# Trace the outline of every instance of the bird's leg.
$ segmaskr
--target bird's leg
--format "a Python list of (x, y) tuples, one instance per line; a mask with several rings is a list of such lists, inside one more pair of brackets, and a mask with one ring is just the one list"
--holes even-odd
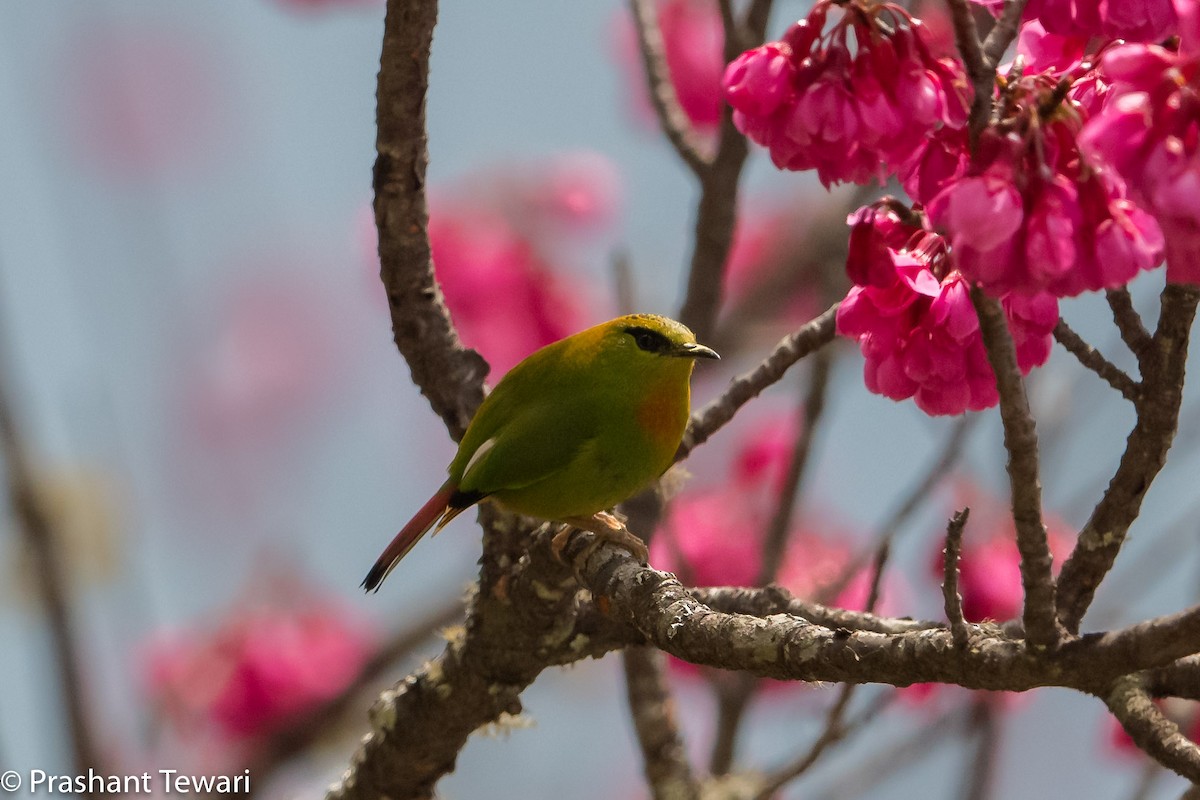
[(552, 552), (562, 561), (562, 552), (567, 542), (570, 533), (573, 528), (590, 532), (596, 535), (584, 552), (584, 558), (601, 543), (609, 542), (627, 550), (643, 564), (648, 563), (648, 549), (643, 540), (631, 532), (619, 518), (607, 512), (601, 511), (590, 517), (574, 517), (558, 520), (566, 525), (551, 541)]

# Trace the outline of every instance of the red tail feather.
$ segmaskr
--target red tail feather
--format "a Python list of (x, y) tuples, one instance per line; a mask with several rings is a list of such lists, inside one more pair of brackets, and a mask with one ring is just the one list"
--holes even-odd
[[(456, 490), (451, 481), (447, 481), (421, 508), (399, 532), (385, 549), (367, 575), (361, 585), (367, 592), (377, 590), (379, 586), (395, 566), (434, 525), (437, 521), (450, 511), (449, 503)], [(456, 515), (457, 511), (449, 516)]]

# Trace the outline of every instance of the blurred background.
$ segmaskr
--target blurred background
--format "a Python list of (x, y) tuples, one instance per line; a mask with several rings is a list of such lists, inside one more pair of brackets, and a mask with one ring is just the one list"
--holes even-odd
[[(438, 485), (453, 447), (396, 353), (378, 273), (369, 183), (374, 155), (374, 94), (384, 10), (378, 0), (211, 0), (205, 4), (48, 0), (0, 7), (0, 396), (9, 426), (0, 463), (12, 488), (0, 505), (0, 768), (73, 774), (81, 745), (113, 775), (159, 769), (251, 775), (259, 797), (315, 796), (340, 773), (363, 732), (372, 695), (439, 651), (438, 629), (455, 623), (479, 553), (478, 530), (467, 516), (414, 551), (377, 596), (356, 588), (383, 545)], [(621, 3), (496, 3), (443, 4), (435, 34), (429, 98), (431, 237), (447, 300), (465, 339), (490, 359), (494, 379), (533, 348), (628, 309), (674, 313), (682, 300), (696, 185), (657, 131), (643, 93), (631, 24)], [(1005, 481), (995, 413), (963, 425), (866, 393), (857, 349), (841, 344), (783, 578), (798, 591), (862, 605), (854, 563), (956, 434), (961, 455), (929, 498), (898, 530), (882, 603), (886, 613), (938, 618), (942, 604), (934, 565), (950, 510), (972, 504), (967, 557), (1005, 587), (978, 590), (980, 616), (1010, 617), (1015, 552), (1005, 535)], [(1182, 789), (1122, 743), (1100, 703), (1062, 690), (986, 698), (947, 688), (893, 692), (873, 686), (858, 699), (880, 707), (872, 723), (824, 759), (784, 797), (960, 797), (990, 769), (990, 797), (1169, 797)], [(474, 737), (439, 791), (444, 798), (644, 798), (616, 656), (544, 674), (525, 696), (528, 725)], [(829, 194), (807, 176), (777, 173), (755, 152), (743, 182), (742, 213), (716, 345), (728, 358), (696, 376), (698, 405), (845, 289), (812, 242), (843, 239), (849, 191)], [(694, 456), (654, 560), (708, 584), (752, 581), (757, 540), (796, 437), (806, 371), (800, 368)], [(1088, 620), (1091, 629), (1125, 623), (1195, 602), (1195, 414), (1189, 412), (1169, 465)], [(1045, 439), (1046, 497), (1066, 542), (1108, 479), (1133, 413), (1061, 351), (1030, 380)], [(697, 128), (711, 133), (719, 111), (719, 16), (707, 0), (670, 0), (659, 9), (677, 92)], [(751, 708), (741, 762), (765, 769), (802, 752), (820, 730), (837, 687), (770, 686)], [(716, 676), (674, 669), (690, 744), (702, 760), (712, 743)], [(1128, 367), (1102, 297), (1064, 302), (1063, 315), (1092, 343)], [(1135, 301), (1152, 319), (1162, 271), (1135, 285)], [(769, 38), (807, 10), (804, 2), (778, 2)], [(21, 496), (35, 497), (44, 530), (22, 509)]]

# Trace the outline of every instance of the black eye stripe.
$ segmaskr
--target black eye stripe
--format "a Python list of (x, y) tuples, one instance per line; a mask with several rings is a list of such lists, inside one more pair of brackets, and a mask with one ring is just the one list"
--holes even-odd
[(671, 344), (667, 337), (655, 330), (639, 326), (631, 326), (624, 329), (631, 336), (639, 349), (649, 352), (656, 353), (666, 352), (671, 348)]

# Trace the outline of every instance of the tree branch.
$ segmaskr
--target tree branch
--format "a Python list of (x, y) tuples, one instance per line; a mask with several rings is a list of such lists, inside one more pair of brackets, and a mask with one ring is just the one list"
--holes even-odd
[(483, 382), (489, 367), (475, 351), (463, 347), (454, 329), (433, 271), (428, 234), (428, 212), (425, 194), (425, 176), (428, 159), (425, 113), (429, 57), (437, 9), (436, 0), (388, 0), (377, 92), (377, 154), (373, 177), (382, 279), (387, 294), (395, 342), (412, 371), (413, 380), (445, 422), (454, 440), (460, 439), (483, 396)]
[(982, 46), (982, 54), (985, 60), (985, 64), (994, 71), (1007, 49), (1017, 37), (1023, 11), (1027, 0), (1006, 0), (1002, 14), (996, 21)]
[(1061, 624), (1070, 632), (1077, 631), (1100, 583), (1111, 569), (1130, 526), (1139, 514), (1142, 502), (1153, 481), (1164, 465), (1177, 429), (1183, 389), (1189, 336), (1200, 294), (1196, 288), (1168, 283), (1162, 292), (1160, 320), (1143, 367), (1142, 391), (1136, 404), (1137, 419), (1113, 478), (1079, 535), (1077, 544), (1062, 568), (1059, 580), (1058, 615)]
[(1139, 391), (1137, 383), (1126, 373), (1106, 358), (1097, 350), (1080, 337), (1064, 320), (1060, 319), (1053, 332), (1054, 338), (1086, 368), (1092, 371), (1131, 402), (1136, 402)]
[(1106, 291), (1106, 298), (1112, 311), (1114, 321), (1123, 340), (1137, 358), (1140, 366), (1144, 362), (1149, 352), (1153, 350), (1153, 337), (1145, 327), (1141, 317), (1133, 306), (1128, 288), (1123, 287)]
[(967, 0), (947, 0), (956, 40), (956, 45), (973, 88), (973, 98), (968, 122), (972, 153), (980, 133), (987, 124), (992, 105), (992, 97), (995, 80), (995, 64), (989, 64), (982, 48), (972, 10), (972, 4)]
[(959, 565), (963, 535), (969, 515), (969, 507), (953, 514), (947, 528), (946, 541), (943, 557), (943, 579), (942, 586), (944, 610), (949, 623), (953, 639), (957, 647), (964, 648), (968, 645), (969, 631), (963, 615), (962, 598), (959, 592)]
[(691, 769), (679, 731), (664, 673), (663, 655), (658, 651), (647, 647), (628, 647), (623, 654), (623, 659), (628, 699), (638, 740), (643, 754), (645, 774), (655, 800), (699, 800), (700, 787)]
[(31, 559), (33, 585), (45, 613), (59, 695), (66, 716), (72, 763), (77, 774), (87, 774), (89, 769), (103, 771), (96, 739), (88, 714), (77, 629), (68, 597), (68, 577), (64, 563), (61, 541), (38, 489), (30, 456), (21, 439), (15, 416), (12, 394), (5, 381), (7, 374), (6, 365), (0, 365), (0, 453), (6, 472), (10, 504)]
[(833, 341), (836, 334), (836, 314), (839, 304), (836, 303), (823, 313), (780, 341), (770, 355), (753, 369), (734, 378), (723, 395), (692, 415), (691, 419), (675, 458), (676, 462), (683, 460), (696, 447), (702, 444), (718, 430), (730, 421), (741, 407), (780, 379), (789, 368), (806, 356)]
[(1012, 512), (1021, 559), (1020, 565), (1025, 597), (1023, 618), (1028, 642), (1037, 649), (1054, 648), (1060, 639), (1055, 617), (1055, 588), (1052, 573), (1052, 559), (1042, 518), (1037, 435), (1004, 312), (999, 302), (985, 295), (979, 287), (972, 287), (971, 297), (978, 315), (988, 360), (996, 376), (1004, 434), (1004, 444), (1009, 456), (1007, 466), (1012, 496)]
[[(734, 235), (739, 181), (749, 150), (748, 142), (733, 122), (733, 109), (727, 104), (723, 104), (716, 152), (707, 169), (699, 176), (701, 194), (697, 209), (686, 296), (680, 312), (680, 321), (693, 330), (699, 340), (704, 341), (713, 331), (720, 304), (725, 270)], [(728, 14), (724, 14), (724, 63), (728, 63), (737, 57), (744, 48), (760, 45), (765, 34), (766, 15), (752, 21), (765, 27), (754, 29), (740, 25)], [(740, 29), (744, 27), (751, 42), (747, 43)]]
[(662, 130), (680, 158), (697, 177), (703, 178), (711, 166), (712, 157), (704, 154), (703, 143), (680, 104), (671, 79), (665, 56), (665, 47), (656, 14), (657, 5), (649, 0), (630, 0), (630, 6), (637, 34), (639, 49), (647, 80), (650, 99)]
[(1200, 782), (1200, 748), (1183, 734), (1177, 725), (1167, 717), (1157, 708), (1141, 683), (1139, 676), (1129, 675), (1116, 680), (1112, 687), (1102, 698), (1110, 710), (1139, 748), (1170, 769), (1195, 783)]

